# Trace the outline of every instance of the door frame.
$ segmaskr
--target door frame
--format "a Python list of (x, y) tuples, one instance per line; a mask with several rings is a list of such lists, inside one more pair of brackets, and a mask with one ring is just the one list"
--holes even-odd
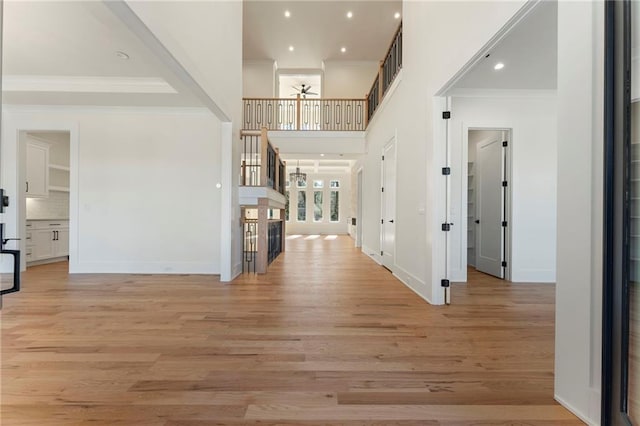
[(356, 213), (356, 234), (355, 247), (361, 248), (363, 239), (362, 233), (363, 229), (363, 219), (362, 215), (363, 209), (363, 186), (364, 182), (363, 167), (360, 167), (356, 173), (356, 189), (357, 193), (356, 198), (357, 202)]
[[(2, 160), (2, 164), (6, 169), (9, 161), (13, 163), (11, 168), (15, 167), (15, 172), (12, 177), (13, 181), (7, 183), (7, 187), (11, 188), (12, 198), (17, 201), (8, 208), (8, 216), (13, 218), (17, 229), (9, 229), (10, 235), (23, 239), (18, 242), (21, 252), (25, 253), (26, 245), (24, 238), (26, 234), (26, 199), (21, 182), (26, 178), (26, 164), (22, 161), (26, 154), (26, 146), (21, 141), (20, 134), (24, 132), (68, 132), (70, 136), (70, 156), (69, 160), (70, 168), (69, 217), (69, 273), (74, 273), (79, 262), (78, 249), (79, 245), (78, 240), (79, 235), (78, 222), (79, 202), (78, 195), (79, 185), (78, 174), (79, 136), (78, 123), (64, 120), (50, 119), (43, 120), (21, 119), (15, 116), (14, 120), (7, 120), (11, 126), (4, 135), (10, 136), (3, 142), (12, 148)], [(21, 260), (21, 271), (26, 271), (26, 258), (24, 255)]]
[[(504, 200), (505, 218), (507, 222), (507, 226), (504, 233), (504, 259), (507, 263), (504, 273), (504, 281), (511, 281), (512, 273), (512, 238), (513, 218), (512, 209), (513, 187), (512, 158), (513, 134), (512, 128), (503, 126), (487, 125), (479, 123), (462, 123), (462, 162), (464, 171), (462, 181), (462, 202), (461, 217), (466, 218), (460, 221), (461, 225), (462, 241), (461, 254), (464, 266), (468, 264), (467, 251), (468, 243), (468, 224), (466, 219), (468, 216), (468, 158), (469, 160), (468, 141), (469, 131), (479, 130), (482, 131), (499, 131), (506, 132), (506, 140), (509, 142), (506, 148), (506, 158), (505, 177), (508, 183)], [(464, 282), (467, 282), (466, 269)]]
[[(381, 208), (380, 215), (381, 220), (380, 224), (380, 253), (384, 253), (384, 224), (382, 223), (382, 219), (384, 219), (386, 206), (385, 207), (387, 195), (381, 191), (385, 183), (385, 162), (382, 158), (387, 150), (388, 146), (393, 144), (394, 158), (396, 169), (396, 182), (394, 182), (395, 187), (393, 203), (396, 207), (396, 216), (397, 214), (397, 134), (394, 134), (383, 146), (381, 150), (381, 168), (380, 199), (381, 203), (380, 204)], [(396, 261), (396, 256), (397, 238), (394, 243), (393, 266), (395, 269)], [(380, 261), (381, 265), (386, 267), (384, 264), (384, 255), (380, 254)]]

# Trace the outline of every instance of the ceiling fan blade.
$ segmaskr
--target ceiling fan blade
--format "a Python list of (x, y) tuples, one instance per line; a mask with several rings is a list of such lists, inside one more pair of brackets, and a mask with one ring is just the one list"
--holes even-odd
[(299, 92), (301, 91), (301, 89), (294, 86), (291, 86), (293, 89)]
[(311, 95), (318, 95), (318, 93), (311, 92), (307, 92), (304, 94)]
[(304, 88), (304, 92), (307, 93), (309, 93), (309, 89), (310, 91), (312, 86), (310, 84), (309, 86), (305, 86)]

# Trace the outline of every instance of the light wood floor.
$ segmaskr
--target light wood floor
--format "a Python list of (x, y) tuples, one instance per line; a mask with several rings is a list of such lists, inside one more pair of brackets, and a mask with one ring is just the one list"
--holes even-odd
[(65, 263), (35, 267), (24, 273), (24, 291), (5, 297), (2, 313), (2, 425), (262, 425), (531, 425), (562, 426), (583, 424), (553, 400), (554, 289), (552, 285), (511, 285), (474, 272), (471, 285), (453, 285), (453, 306), (439, 307), (429, 306), (383, 269), (352, 247), (352, 240), (343, 236), (334, 240), (289, 240), (286, 253), (275, 261), (268, 276), (242, 278), (229, 285), (207, 276), (95, 275), (67, 276)]

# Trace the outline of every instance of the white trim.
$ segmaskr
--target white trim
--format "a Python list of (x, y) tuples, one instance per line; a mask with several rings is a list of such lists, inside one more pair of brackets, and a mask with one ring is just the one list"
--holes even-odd
[(460, 69), (453, 77), (448, 80), (436, 94), (437, 97), (444, 96), (450, 96), (448, 92), (453, 89), (456, 83), (473, 68), (479, 61), (483, 60), (486, 55), (507, 36), (512, 29), (516, 28), (521, 21), (528, 15), (541, 0), (528, 0), (482, 48), (464, 65)]
[(407, 287), (417, 295), (428, 303), (433, 305), (432, 301), (422, 292), (417, 289), (415, 285), (411, 284), (414, 282), (418, 284), (422, 287), (426, 287), (425, 283), (414, 275), (410, 273), (402, 268), (396, 265), (396, 271), (392, 272), (393, 276), (403, 283)]
[(130, 7), (125, 0), (116, 0), (106, 1), (101, 2), (122, 21), (151, 51), (173, 74), (176, 78), (222, 122), (231, 122), (232, 120), (228, 114), (211, 97), (196, 80), (173, 55)]
[(3, 91), (8, 92), (69, 92), (92, 93), (134, 93), (175, 94), (179, 93), (170, 84), (161, 78), (133, 77), (92, 77), (80, 76), (76, 77), (64, 76), (32, 76), (11, 75), (3, 77)]
[(557, 94), (557, 90), (553, 89), (541, 89), (537, 90), (533, 89), (476, 89), (456, 88), (448, 91), (447, 95), (451, 97), (464, 98), (534, 98), (556, 98)]
[(589, 417), (564, 400), (556, 394), (554, 394), (554, 399), (565, 408), (576, 416), (581, 420), (587, 424), (591, 426), (600, 426), (600, 420), (595, 420), (589, 419)]
[(432, 240), (431, 288), (426, 290), (431, 296), (431, 300), (434, 305), (445, 305), (445, 290), (441, 285), (441, 281), (445, 276), (448, 266), (445, 262), (444, 250), (446, 233), (441, 231), (441, 226), (446, 216), (445, 197), (445, 177), (441, 172), (442, 162), (446, 157), (445, 149), (447, 145), (448, 127), (450, 120), (442, 120), (442, 112), (449, 110), (450, 98), (435, 95), (432, 99), (433, 107), (432, 115), (433, 125), (433, 131), (434, 165), (431, 176), (427, 175), (427, 181), (425, 187), (425, 199), (429, 200), (428, 193), (432, 194), (432, 199), (441, 201), (434, 203), (435, 210), (431, 216), (431, 224), (427, 223), (427, 229), (431, 228), (431, 235), (425, 235), (427, 241)]
[(125, 262), (119, 261), (113, 262), (109, 261), (103, 262), (95, 262), (89, 262), (77, 263), (74, 269), (73, 273), (83, 273), (116, 274), (120, 273), (133, 274), (184, 274), (197, 275), (201, 274), (206, 275), (217, 275), (221, 272), (215, 269), (211, 263), (201, 262), (164, 262), (160, 261), (142, 262)]
[[(271, 188), (265, 187), (239, 186), (239, 204), (243, 207), (257, 207), (259, 199), (266, 198), (269, 200), (269, 208), (284, 209), (286, 204), (286, 196)], [(301, 188), (298, 190), (305, 190), (305, 188)]]
[(363, 244), (361, 251), (366, 255), (376, 262), (378, 265), (382, 265), (381, 260), (379, 253), (379, 251), (374, 250), (368, 247)]
[[(397, 136), (397, 127), (394, 131), (394, 135), (383, 145), (381, 152), (381, 158), (383, 158), (386, 151), (393, 150), (394, 156), (394, 167), (395, 175), (393, 199), (395, 214), (397, 217)], [(380, 218), (384, 220), (386, 205), (388, 191), (382, 191), (381, 196), (381, 205)], [(394, 243), (392, 265), (387, 265), (392, 272), (396, 267), (397, 232), (394, 230)], [(384, 223), (381, 221), (379, 229), (380, 237), (380, 251), (384, 253)], [(379, 188), (384, 188), (386, 175), (385, 172), (385, 160), (381, 160), (381, 180)], [(381, 255), (381, 261), (384, 266), (384, 255)]]
[(362, 247), (363, 243), (363, 219), (364, 183), (364, 169), (361, 165), (356, 171), (356, 198), (357, 202), (356, 215), (356, 230), (355, 247)]
[(8, 104), (3, 104), (2, 107), (3, 112), (20, 113), (37, 113), (58, 112), (81, 113), (93, 112), (106, 113), (121, 114), (125, 113), (130, 114), (145, 114), (149, 113), (174, 114), (185, 114), (206, 115), (211, 114), (210, 110), (204, 107), (177, 107), (131, 106), (85, 106), (63, 105), (30, 105)]
[(221, 141), (220, 148), (221, 168), (220, 172), (221, 194), (220, 235), (220, 281), (227, 282), (232, 280), (238, 275), (234, 275), (233, 266), (233, 241), (235, 224), (233, 218), (234, 207), (233, 202), (233, 193), (235, 190), (235, 184), (233, 176), (233, 127), (231, 122), (222, 122), (220, 128)]
[[(505, 173), (508, 183), (505, 200), (507, 228), (505, 230), (506, 235), (504, 250), (506, 257), (507, 266), (504, 271), (504, 281), (512, 281), (513, 271), (513, 255), (512, 251), (513, 229), (513, 190), (514, 186), (512, 149), (513, 145), (513, 128), (506, 124), (502, 126), (475, 122), (461, 122), (462, 130), (461, 150), (463, 167), (466, 172), (461, 179), (461, 194), (456, 195), (459, 197), (461, 205), (460, 211), (461, 217), (460, 221), (462, 225), (460, 243), (462, 270), (455, 274), (457, 278), (461, 273), (465, 278), (463, 282), (467, 282), (466, 264), (468, 265), (467, 251), (468, 243), (467, 239), (468, 223), (467, 219), (468, 209), (468, 144), (468, 135), (471, 130), (497, 131), (506, 132), (508, 144), (506, 148), (507, 152), (507, 164)], [(555, 282), (555, 277), (550, 281), (545, 279), (540, 282)], [(452, 250), (452, 243), (448, 248)], [(522, 280), (518, 282), (526, 282)]]

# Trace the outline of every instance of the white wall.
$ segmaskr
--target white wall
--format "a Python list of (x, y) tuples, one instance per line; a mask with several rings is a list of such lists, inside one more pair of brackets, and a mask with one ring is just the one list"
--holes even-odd
[(474, 153), (467, 154), (467, 128), (507, 128), (512, 130), (510, 143), (511, 173), (506, 175), (511, 193), (511, 216), (508, 220), (511, 234), (511, 282), (555, 282), (556, 268), (556, 238), (557, 116), (555, 93), (544, 92), (538, 93), (533, 92), (527, 97), (464, 97), (452, 99), (452, 116), (450, 128), (451, 148), (451, 220), (454, 224), (450, 233), (452, 244), (450, 254), (451, 279), (455, 281), (466, 281), (467, 249), (467, 186), (466, 169), (469, 156), (473, 159)]
[(243, 64), (243, 97), (248, 98), (271, 98), (275, 97), (275, 66), (273, 61), (249, 61), (245, 60)]
[[(351, 196), (351, 174), (347, 173), (307, 173), (307, 188), (297, 188), (294, 183), (286, 190), (290, 192), (290, 219), (286, 224), (286, 234), (291, 235), (298, 234), (302, 235), (319, 234), (323, 235), (330, 234), (347, 234), (351, 216), (350, 210)], [(330, 192), (336, 189), (331, 189), (329, 186), (329, 180), (340, 180), (339, 209), (339, 222), (330, 222)], [(315, 223), (313, 214), (314, 208), (313, 191), (323, 191), (323, 220)], [(306, 191), (306, 222), (297, 222), (297, 213), (298, 191)], [(313, 189), (313, 180), (324, 180), (324, 189)], [(287, 173), (292, 172), (294, 170), (288, 169)]]
[(600, 424), (601, 350), (602, 263), (603, 141), (603, 77), (604, 10), (602, 2), (560, 2), (558, 8), (558, 116), (562, 119), (558, 120), (558, 224), (556, 306), (555, 387), (556, 398), (590, 424)]
[[(220, 122), (207, 110), (174, 110), (77, 108), (16, 108), (9, 111), (5, 108), (3, 117), (2, 182), (12, 200), (17, 200), (18, 183), (24, 180), (24, 170), (17, 175), (18, 130), (71, 130), (71, 190), (70, 228), (71, 272), (184, 273), (218, 273), (220, 266), (220, 191), (214, 187), (220, 179)], [(14, 201), (7, 211), (8, 235), (23, 237), (25, 211)]]
[(444, 277), (444, 260), (441, 256), (444, 240), (440, 225), (444, 220), (443, 178), (439, 172), (444, 165), (443, 140), (434, 141), (435, 129), (442, 125), (442, 120), (437, 118), (442, 110), (434, 108), (434, 97), (450, 78), (462, 68), (501, 28), (523, 5), (525, 1), (499, 2), (419, 2), (404, 0), (403, 5), (403, 63), (402, 80), (393, 96), (385, 99), (383, 109), (377, 112), (369, 127), (367, 137), (368, 153), (361, 163), (364, 167), (364, 233), (363, 251), (373, 256), (380, 251), (379, 221), (380, 217), (380, 158), (382, 147), (392, 136), (397, 135), (398, 175), (398, 188), (408, 188), (397, 192), (396, 263), (393, 272), (418, 293), (432, 303), (440, 304), (444, 302), (444, 294), (439, 281)]
[(221, 229), (222, 279), (229, 280), (241, 273), (242, 267), (241, 247), (242, 229), (240, 225), (240, 214), (237, 177), (240, 173), (240, 144), (236, 143), (242, 120), (242, 1), (165, 1), (161, 2), (128, 0), (127, 4), (172, 55), (224, 113), (228, 119), (219, 116), (224, 122), (221, 128), (220, 154), (223, 159), (221, 175), (222, 193)]
[(362, 99), (366, 97), (378, 73), (379, 65), (379, 61), (324, 61), (324, 78), (323, 97), (328, 98), (345, 98)]

